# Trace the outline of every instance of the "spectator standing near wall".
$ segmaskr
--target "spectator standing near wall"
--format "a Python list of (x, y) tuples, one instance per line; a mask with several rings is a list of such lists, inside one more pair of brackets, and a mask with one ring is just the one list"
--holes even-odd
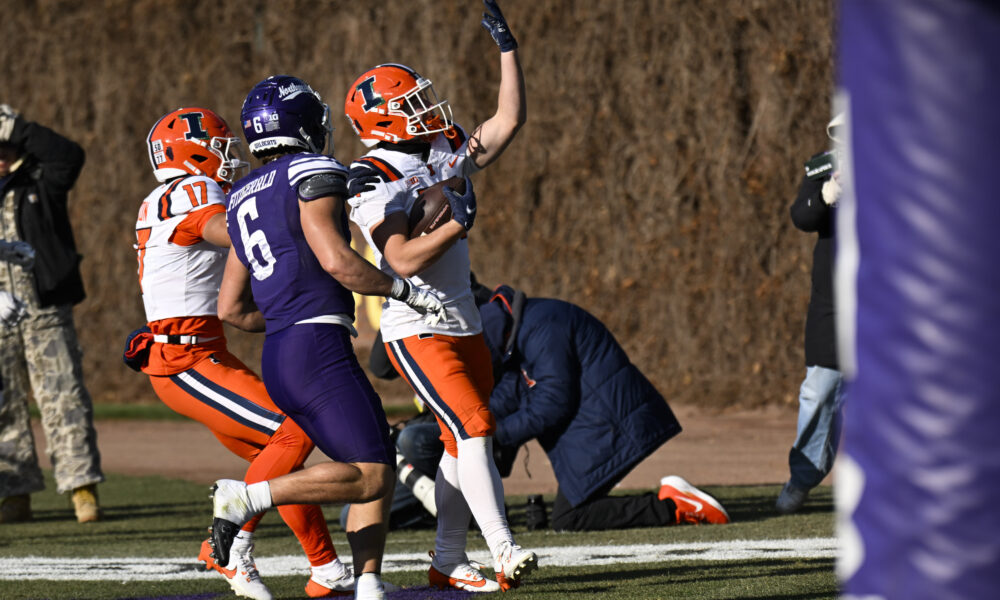
[(33, 268), (6, 262), (0, 266), (0, 290), (9, 292), (25, 304), (26, 317), (16, 326), (0, 326), (0, 376), (3, 380), (5, 401), (0, 407), (0, 493), (5, 497), (0, 505), (0, 522), (22, 521), (31, 519), (30, 494), (45, 488), (38, 464), (27, 403), (29, 388), (38, 406), (59, 493), (71, 492), (77, 520), (83, 523), (100, 519), (96, 487), (103, 479), (92, 416), (92, 400), (83, 383), (81, 356), (71, 309), (85, 297), (74, 239), (67, 212), (67, 197), (86, 160), (83, 149), (76, 143), (39, 124), (25, 120), (4, 103), (0, 108), (0, 237), (9, 242), (21, 241), (29, 244), (34, 254)]
[[(818, 234), (813, 255), (811, 294), (806, 321), (805, 346), (806, 376), (800, 387), (797, 436), (789, 455), (790, 476), (777, 499), (776, 508), (781, 514), (790, 514), (801, 508), (811, 489), (818, 485), (832, 469), (840, 438), (841, 407), (844, 399), (843, 380), (837, 357), (833, 287), (834, 222), (836, 205), (841, 195), (839, 175), (834, 159), (836, 151), (818, 154), (808, 162), (798, 195), (790, 210), (793, 223), (800, 230)], [(830, 138), (837, 145), (837, 132), (845, 120), (842, 113), (833, 118), (826, 129)]]

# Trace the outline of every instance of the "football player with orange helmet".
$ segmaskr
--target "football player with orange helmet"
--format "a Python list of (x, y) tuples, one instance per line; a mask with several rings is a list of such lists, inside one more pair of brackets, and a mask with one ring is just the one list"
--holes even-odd
[[(448, 319), (429, 324), (420, 313), (391, 298), (382, 310), (381, 331), (393, 364), (437, 418), (446, 450), (436, 475), (437, 537), (428, 577), (431, 585), (481, 592), (510, 589), (537, 566), (537, 555), (515, 544), (504, 513), (502, 482), (491, 455), (495, 422), (487, 406), (493, 383), (490, 354), (483, 339), (480, 317), (471, 291), (467, 235), (474, 222), (477, 204), (469, 176), (497, 159), (526, 120), (524, 83), (515, 40), (496, 1), (486, 0), (482, 23), (499, 46), (501, 73), (497, 111), (468, 135), (453, 121), (449, 104), (436, 96), (431, 81), (407, 66), (392, 63), (379, 65), (363, 73), (351, 86), (345, 99), (345, 114), (361, 141), (373, 149), (351, 165), (348, 185), (352, 218), (375, 253), (375, 261), (387, 275), (404, 278), (443, 299)], [(407, 216), (422, 189), (454, 176), (467, 179), (463, 195), (444, 187), (452, 212), (452, 220), (423, 235), (410, 235)], [(486, 578), (469, 560), (465, 552), (469, 521), (474, 516), (492, 553), (497, 582)]]
[(213, 111), (201, 108), (181, 108), (164, 115), (154, 125), (147, 138), (149, 157), (157, 180), (161, 183), (188, 176), (203, 176), (213, 180), (225, 191), (231, 186), (238, 172), (249, 167), (242, 152), (242, 142), (230, 129), (227, 123)]
[[(126, 350), (129, 365), (147, 374), (156, 394), (172, 410), (206, 425), (227, 449), (251, 463), (244, 478), (253, 483), (300, 469), (315, 446), (304, 431), (272, 402), (261, 379), (228, 351), (222, 325), (217, 315), (217, 300), (230, 241), (226, 227), (225, 192), (249, 165), (241, 155), (242, 143), (220, 116), (206, 108), (181, 108), (164, 115), (152, 128), (146, 141), (155, 178), (162, 183), (142, 202), (136, 226), (139, 280), (148, 324), (129, 338)], [(312, 598), (352, 590), (353, 577), (338, 558), (322, 513), (317, 505), (288, 505), (277, 510), (298, 538), (310, 561), (313, 573), (305, 589)], [(239, 531), (227, 564), (217, 562), (206, 539), (197, 558), (226, 577), (236, 594), (259, 600), (271, 600), (272, 595), (257, 573), (253, 556), (253, 532), (263, 513), (259, 513)]]

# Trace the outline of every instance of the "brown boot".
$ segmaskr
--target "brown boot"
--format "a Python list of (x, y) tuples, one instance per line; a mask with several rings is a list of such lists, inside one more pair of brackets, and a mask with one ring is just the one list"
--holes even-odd
[(27, 494), (5, 497), (0, 505), (0, 523), (8, 523), (28, 521), (32, 519), (32, 514), (30, 506), (30, 496)]
[(75, 489), (72, 494), (72, 499), (74, 506), (77, 521), (81, 523), (99, 521), (101, 516), (98, 501), (95, 483)]

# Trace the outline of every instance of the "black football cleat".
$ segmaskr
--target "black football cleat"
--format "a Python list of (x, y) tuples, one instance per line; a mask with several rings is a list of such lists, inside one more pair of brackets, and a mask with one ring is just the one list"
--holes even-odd
[(212, 555), (218, 564), (223, 565), (228, 565), (230, 560), (230, 550), (234, 540), (242, 527), (228, 520), (218, 518), (214, 518), (211, 530), (211, 541)]

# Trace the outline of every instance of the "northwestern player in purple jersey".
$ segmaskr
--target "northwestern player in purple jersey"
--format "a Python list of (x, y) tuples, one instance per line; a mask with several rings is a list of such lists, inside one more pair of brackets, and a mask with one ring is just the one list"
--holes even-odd
[(334, 158), (322, 154), (329, 132), (329, 109), (307, 83), (291, 76), (273, 76), (255, 85), (244, 102), (241, 117), (250, 152), (264, 164), (234, 184), (227, 202), (228, 232), (233, 241), (219, 296), (219, 317), (244, 330), (266, 332), (262, 360), (263, 380), (272, 399), (333, 461), (257, 484), (220, 479), (213, 489), (214, 520), (212, 540), (216, 560), (226, 563), (233, 536), (244, 522), (269, 506), (299, 503), (353, 502), (364, 508), (358, 519), (347, 524), (347, 536), (353, 550), (357, 598), (381, 598), (384, 594), (379, 575), (385, 536), (385, 521), (394, 479), (395, 454), (381, 402), (356, 359), (352, 344), (354, 304), (351, 292), (395, 298), (436, 320), (445, 315), (439, 299), (404, 280), (388, 277), (352, 250), (345, 206), (347, 170)]
[(1000, 243), (996, 145), (1000, 135), (1000, 77), (1000, 3), (977, 0), (843, 0), (839, 3), (839, 101), (847, 112), (844, 196), (837, 217), (836, 295), (840, 361), (848, 380), (851, 408), (844, 413), (844, 438), (836, 474), (839, 550), (836, 571), (842, 583), (841, 600), (980, 600), (1000, 597), (1000, 377), (997, 346), (1000, 335)]

